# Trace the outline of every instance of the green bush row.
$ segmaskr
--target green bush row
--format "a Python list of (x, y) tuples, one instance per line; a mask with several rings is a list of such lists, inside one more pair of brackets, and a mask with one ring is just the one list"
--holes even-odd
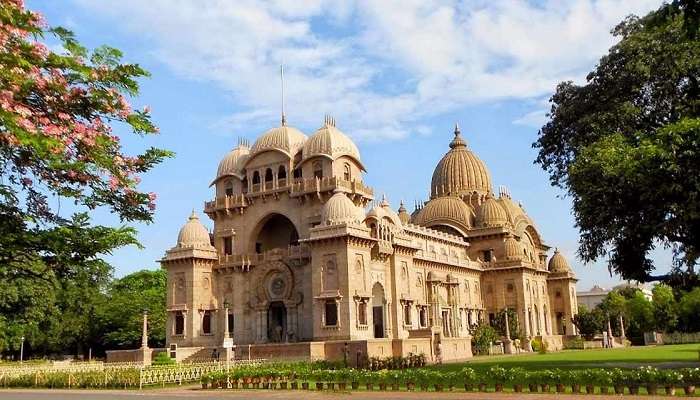
[(12, 377), (8, 376), (4, 376), (0, 378), (0, 387), (29, 388), (110, 388), (114, 389), (129, 388), (138, 388), (140, 380), (140, 371), (137, 369), (123, 369), (125, 370), (99, 371), (71, 372), (35, 372)]
[(278, 365), (266, 365), (255, 367), (240, 367), (229, 372), (207, 374), (201, 381), (206, 384), (212, 382), (231, 382), (245, 384), (289, 382), (317, 382), (345, 384), (350, 383), (385, 385), (414, 385), (423, 387), (437, 385), (452, 387), (464, 385), (476, 386), (481, 385), (495, 386), (512, 385), (572, 385), (605, 387), (624, 386), (630, 387), (650, 385), (681, 387), (700, 385), (700, 368), (661, 370), (651, 367), (625, 370), (616, 368), (612, 369), (595, 369), (573, 370), (550, 369), (534, 371), (527, 371), (521, 368), (512, 368), (492, 367), (484, 373), (478, 373), (472, 368), (464, 368), (460, 371), (448, 372), (425, 368), (417, 368), (397, 370), (381, 370), (377, 371), (356, 369), (314, 369), (311, 365), (295, 364), (292, 369), (282, 368)]

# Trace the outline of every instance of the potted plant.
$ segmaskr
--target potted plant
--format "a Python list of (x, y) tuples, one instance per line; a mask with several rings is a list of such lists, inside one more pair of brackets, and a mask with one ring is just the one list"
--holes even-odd
[(357, 378), (361, 381), (360, 382), (365, 384), (366, 390), (370, 391), (373, 390), (376, 379), (375, 372), (370, 370), (361, 370), (359, 373), (359, 377)]
[(379, 388), (379, 390), (384, 391), (386, 390), (388, 379), (388, 371), (386, 370), (378, 370), (380, 371), (376, 371), (376, 376)]
[(541, 372), (540, 377), (540, 387), (542, 391), (546, 393), (550, 392), (550, 387), (551, 383), (560, 384), (562, 383), (561, 376), (561, 370), (557, 369), (551, 370), (545, 370)]
[(211, 381), (211, 377), (208, 375), (203, 375), (201, 378), (201, 383), (202, 389), (207, 389), (208, 386)]
[(450, 372), (446, 372), (442, 373), (444, 383), (449, 391), (453, 391), (455, 387), (455, 386), (460, 385), (459, 384), (461, 380), (461, 375), (459, 371), (448, 371)]
[(324, 382), (327, 381), (327, 371), (322, 369), (317, 369), (319, 370), (312, 371), (312, 375), (311, 378), (315, 381), (315, 385), (316, 389), (320, 391), (324, 389)]
[(639, 395), (639, 389), (641, 382), (641, 375), (639, 370), (632, 370), (627, 372), (625, 375), (625, 383), (631, 395)]
[(601, 394), (608, 394), (610, 385), (613, 385), (613, 375), (611, 371), (604, 369), (591, 369), (590, 372), (592, 377), (592, 381), (594, 384), (599, 386)]
[(389, 370), (388, 373), (389, 382), (393, 391), (398, 391), (400, 387), (400, 382), (402, 378), (402, 374), (400, 370)]
[(420, 387), (422, 391), (428, 391), (431, 383), (432, 377), (431, 375), (434, 371), (423, 369), (415, 370), (415, 376), (416, 384)]
[(525, 381), (526, 383), (527, 377), (527, 372), (523, 368), (515, 367), (517, 368), (512, 368), (508, 370), (507, 378), (507, 382), (511, 384), (514, 392), (519, 393), (523, 393), (523, 385)]
[(474, 386), (477, 382), (477, 375), (473, 368), (465, 367), (460, 372), (463, 382), (465, 391), (469, 392), (473, 390)]
[[(581, 393), (581, 385), (584, 380), (581, 371), (575, 370), (562, 371), (562, 380), (570, 383), (573, 394), (577, 394)], [(556, 386), (559, 387), (559, 384)]]
[(683, 376), (680, 372), (676, 370), (671, 369), (669, 370), (659, 371), (659, 384), (663, 385), (665, 390), (665, 394), (671, 396), (675, 395), (676, 386), (682, 382)]
[(508, 371), (500, 366), (495, 366), (490, 368), (487, 372), (487, 376), (489, 380), (494, 384), (495, 390), (497, 392), (502, 392), (504, 385), (508, 380)]
[(347, 387), (347, 383), (350, 379), (351, 373), (350, 374), (350, 369), (344, 368), (335, 371), (335, 380), (337, 381), (339, 390), (344, 391), (345, 391)]
[(597, 370), (591, 369), (587, 369), (580, 372), (580, 376), (581, 384), (585, 385), (586, 394), (595, 394), (595, 386), (597, 382)]
[(611, 371), (611, 377), (613, 384), (615, 394), (624, 394), (624, 387), (626, 382), (627, 376), (626, 378), (627, 373), (619, 368), (616, 368)]
[(658, 387), (659, 379), (659, 372), (656, 368), (649, 366), (640, 367), (638, 371), (640, 383), (646, 385), (647, 394), (652, 395), (656, 395)]
[(700, 384), (700, 368), (688, 368), (683, 371), (683, 381), (684, 391), (686, 395), (694, 395), (697, 385)]
[(527, 382), (529, 392), (533, 393), (538, 392), (538, 385), (541, 381), (542, 377), (540, 376), (542, 375), (541, 371), (530, 371), (526, 376), (526, 384)]
[(411, 368), (412, 369), (407, 369), (403, 371), (403, 379), (405, 384), (408, 391), (415, 391), (416, 383), (417, 379), (416, 374), (418, 370)]

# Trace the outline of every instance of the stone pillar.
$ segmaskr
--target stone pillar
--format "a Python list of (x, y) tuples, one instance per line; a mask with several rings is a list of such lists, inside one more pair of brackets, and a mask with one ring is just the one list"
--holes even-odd
[(506, 311), (504, 316), (506, 333), (504, 341), (504, 353), (507, 354), (512, 354), (514, 351), (512, 341), (510, 337), (510, 333), (509, 320), (507, 309), (505, 309)]
[(147, 318), (148, 312), (144, 309), (143, 316), (142, 335), (142, 339), (141, 348), (148, 348), (148, 343), (147, 322)]
[(621, 335), (620, 337), (623, 342), (622, 344), (624, 345), (624, 340), (626, 339), (624, 325), (623, 318), (621, 314), (619, 317), (619, 319)]

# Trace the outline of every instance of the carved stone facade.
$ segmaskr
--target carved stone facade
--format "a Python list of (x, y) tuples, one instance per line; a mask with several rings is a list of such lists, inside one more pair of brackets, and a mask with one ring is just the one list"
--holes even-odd
[(544, 337), (576, 333), (570, 321), (576, 309), (575, 277), (559, 252), (547, 264), (547, 247), (525, 212), (503, 188), (495, 198), (486, 166), (467, 147), (458, 129), (448, 151), (433, 173), (430, 201), (418, 206), (411, 216), (402, 204), (396, 213), (385, 199), (375, 203), (373, 191), (363, 183), (364, 168), (356, 145), (327, 118), (323, 126), (310, 137), (284, 124), (261, 135), (251, 148), (242, 143), (222, 160), (213, 183), (216, 199), (205, 203), (204, 211), (214, 222), (213, 232), (208, 232), (194, 212), (179, 234), (177, 245), (160, 261), (168, 273), (168, 297), (167, 342), (185, 348), (213, 349), (222, 346), (226, 327), (238, 350), (282, 357), (291, 354), (330, 358), (347, 357), (350, 350), (370, 356), (405, 355), (412, 352), (449, 360), (471, 357), (470, 329), (507, 307), (517, 311), (523, 338)]

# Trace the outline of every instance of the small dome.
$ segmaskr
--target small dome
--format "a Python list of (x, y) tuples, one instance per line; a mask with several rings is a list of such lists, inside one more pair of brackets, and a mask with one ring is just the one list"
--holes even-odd
[(214, 183), (223, 177), (230, 176), (235, 176), (242, 179), (243, 175), (242, 171), (245, 163), (248, 158), (250, 151), (248, 147), (241, 145), (230, 151), (220, 162), (217, 171), (216, 178), (213, 183)]
[(503, 226), (508, 222), (508, 218), (506, 212), (496, 199), (489, 195), (486, 200), (476, 211), (476, 227), (488, 227)]
[(302, 162), (316, 156), (322, 156), (334, 160), (342, 156), (348, 156), (352, 158), (365, 170), (361, 162), (359, 150), (352, 140), (335, 126), (334, 120), (327, 117), (324, 125), (320, 128), (304, 143), (302, 151)]
[(250, 152), (252, 156), (267, 151), (274, 150), (281, 151), (292, 158), (301, 148), (307, 138), (302, 132), (295, 128), (283, 124), (282, 126), (270, 129), (258, 138), (253, 145)]
[(507, 219), (513, 226), (517, 226), (519, 221), (524, 221), (530, 225), (534, 225), (534, 224), (521, 206), (515, 203), (509, 196), (505, 195), (500, 195), (497, 201), (506, 212)]
[(407, 210), (404, 205), (403, 201), (402, 201), (398, 210), (398, 216), (402, 224), (405, 225), (409, 223), (411, 218), (411, 216), (407, 211)]
[(177, 246), (180, 247), (211, 247), (210, 237), (206, 227), (202, 224), (194, 211), (193, 211), (189, 219), (180, 230), (178, 237)]
[(563, 273), (570, 272), (571, 270), (567, 260), (556, 248), (555, 251), (548, 264), (548, 268), (550, 272), (557, 273)]
[(521, 260), (523, 256), (522, 247), (519, 241), (517, 241), (514, 237), (510, 236), (504, 241), (504, 253), (505, 259), (510, 261), (515, 260)]
[(330, 197), (324, 205), (321, 216), (323, 223), (328, 225), (332, 225), (345, 223), (358, 222), (362, 219), (363, 214), (362, 210), (358, 207), (342, 192), (337, 192), (332, 196)]
[(438, 163), (433, 173), (431, 183), (431, 197), (454, 196), (459, 196), (475, 192), (485, 195), (491, 192), (491, 181), (489, 173), (483, 161), (471, 151), (468, 148), (462, 137), (458, 127), (456, 125), (455, 130), (455, 137), (450, 144), (450, 149)]
[(415, 218), (414, 223), (418, 225), (429, 226), (440, 225), (444, 224), (464, 231), (465, 233), (471, 226), (471, 219), (472, 211), (469, 205), (457, 197), (440, 197), (432, 200), (427, 203), (424, 208), (419, 211)]

